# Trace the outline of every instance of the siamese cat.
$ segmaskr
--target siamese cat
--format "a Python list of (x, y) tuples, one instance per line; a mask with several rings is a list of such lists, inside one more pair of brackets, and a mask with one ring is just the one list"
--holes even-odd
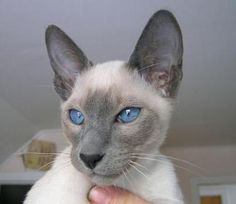
[(24, 204), (88, 204), (87, 195), (91, 187), (95, 185), (103, 186), (112, 185), (126, 189), (155, 204), (184, 204), (183, 200), (172, 163), (158, 151), (165, 139), (172, 110), (179, 85), (182, 78), (182, 64), (183, 46), (181, 30), (178, 23), (173, 14), (165, 10), (160, 10), (151, 17), (144, 30), (128, 62), (118, 61), (107, 62), (100, 64), (93, 64), (76, 44), (60, 29), (54, 25), (49, 26), (46, 31), (46, 45), (51, 65), (55, 74), (54, 83), (55, 89), (62, 101), (61, 105), (62, 129), (70, 145), (57, 157), (53, 166), (33, 187), (28, 194)]

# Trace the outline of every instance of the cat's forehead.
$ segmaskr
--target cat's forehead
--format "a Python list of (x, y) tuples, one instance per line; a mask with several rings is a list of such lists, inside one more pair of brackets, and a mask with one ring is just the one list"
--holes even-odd
[(105, 108), (104, 111), (109, 106), (111, 109), (116, 108), (121, 108), (126, 106), (145, 105), (159, 113), (165, 115), (165, 111), (170, 109), (168, 101), (162, 97), (149, 85), (142, 79), (137, 71), (130, 70), (125, 62), (119, 61), (113, 61), (100, 64), (96, 65), (78, 77), (71, 95), (69, 99), (63, 104), (62, 108), (68, 105), (75, 105), (77, 104), (83, 108), (91, 109), (95, 110)]
[(101, 89), (105, 91), (108, 91), (117, 84), (117, 85), (125, 82), (129, 82), (127, 81), (130, 76), (126, 63), (121, 61), (110, 61), (112, 62), (101, 63), (103, 64), (98, 64), (93, 67), (80, 76), (79, 76), (75, 85), (75, 89), (88, 88), (86, 89), (94, 90)]
[(122, 95), (124, 96), (134, 92), (135, 84), (134, 86), (133, 76), (128, 69), (126, 63), (119, 61), (112, 61), (114, 62), (109, 62), (101, 64), (96, 65), (89, 70), (84, 73), (80, 76), (78, 78), (76, 82), (72, 93), (71, 98), (85, 100), (89, 100), (93, 99), (94, 100), (100, 98), (104, 98), (112, 100), (117, 99)]
[(104, 116), (105, 117), (114, 111), (118, 111), (120, 107), (124, 106), (132, 101), (127, 94), (129, 94), (123, 83), (129, 83), (131, 80), (128, 72), (127, 65), (123, 62), (117, 61), (115, 62), (110, 62), (102, 64), (97, 65), (88, 70), (84, 73), (79, 76), (74, 87), (73, 91), (71, 96), (66, 103), (66, 105), (72, 106), (80, 108), (93, 118), (98, 114), (100, 118)]

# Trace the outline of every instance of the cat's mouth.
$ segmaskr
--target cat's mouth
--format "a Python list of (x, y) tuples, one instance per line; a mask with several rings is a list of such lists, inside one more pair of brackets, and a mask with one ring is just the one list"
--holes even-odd
[(121, 173), (114, 174), (110, 174), (104, 175), (106, 174), (101, 174), (93, 172), (90, 176), (91, 178), (96, 177), (105, 178), (103, 179), (110, 178), (115, 178), (121, 175)]
[(103, 185), (110, 185), (114, 183), (115, 183), (115, 181), (121, 177), (129, 170), (131, 166), (130, 166), (128, 160), (126, 163), (123, 159), (121, 165), (120, 160), (117, 159), (117, 162), (113, 162), (109, 161), (109, 162), (103, 160), (94, 167), (96, 168), (90, 168), (84, 164), (84, 162), (76, 157), (72, 155), (72, 163), (75, 168), (79, 171), (85, 175), (90, 179), (92, 183)]

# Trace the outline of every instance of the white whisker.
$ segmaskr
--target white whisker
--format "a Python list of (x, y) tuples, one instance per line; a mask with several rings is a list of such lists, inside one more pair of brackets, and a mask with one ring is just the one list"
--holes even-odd
[(131, 163), (144, 169), (147, 171), (149, 171), (145, 166), (140, 164), (140, 163), (130, 160), (130, 164)]
[[(166, 161), (162, 159), (152, 158), (148, 157), (144, 157), (143, 155), (143, 157), (137, 156), (131, 156), (131, 158), (139, 159), (141, 160), (145, 160), (156, 161), (162, 163), (166, 163)], [(180, 169), (185, 170), (185, 171), (195, 175), (202, 176), (202, 175), (197, 174), (186, 168), (175, 164), (173, 164), (173, 166)]]
[(132, 167), (139, 173), (147, 179), (150, 179), (146, 176), (148, 175), (146, 175), (134, 165), (130, 163), (128, 164)]
[(54, 164), (55, 161), (54, 160), (50, 162), (49, 162), (44, 165), (39, 167), (40, 168), (36, 169), (40, 171), (52, 164)]
[(187, 164), (191, 166), (199, 169), (203, 171), (205, 170), (201, 167), (189, 161), (181, 159), (171, 156), (156, 154), (140, 153), (131, 153), (131, 155), (144, 156), (149, 156), (153, 157), (166, 158), (180, 162)]
[(63, 163), (61, 163), (59, 167), (58, 165), (56, 171), (54, 168), (54, 173), (55, 175), (59, 173), (60, 173), (60, 171), (70, 166), (71, 164), (72, 166), (71, 161), (70, 159), (63, 161)]
[(49, 152), (48, 153), (40, 152), (27, 152), (23, 153), (24, 152), (20, 153), (15, 153), (15, 155), (23, 155), (27, 154), (40, 155), (58, 155), (62, 154), (69, 155), (69, 153), (59, 152), (54, 152), (56, 153), (52, 152), (53, 153)]
[(152, 67), (160, 64), (161, 63), (155, 63), (150, 65), (149, 65), (145, 67), (142, 67), (142, 68), (138, 70), (140, 72), (141, 71), (142, 72), (143, 71)]
[(127, 167), (123, 172), (125, 177), (128, 182), (128, 183), (132, 189), (133, 186), (132, 183), (128, 177), (128, 175), (124, 172), (127, 172)]

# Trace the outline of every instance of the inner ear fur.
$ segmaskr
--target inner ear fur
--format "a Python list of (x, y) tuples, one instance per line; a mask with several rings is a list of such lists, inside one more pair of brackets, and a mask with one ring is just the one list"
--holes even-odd
[(55, 89), (56, 91), (63, 101), (67, 100), (71, 93), (74, 86), (75, 81), (78, 75), (92, 65), (92, 64), (88, 59), (81, 49), (75, 44), (70, 37), (59, 28), (54, 25), (50, 25), (47, 29), (45, 34), (45, 38), (49, 59), (54, 72), (55, 73), (54, 82)]
[(179, 24), (176, 19), (172, 13), (166, 10), (160, 10), (153, 15), (148, 22), (143, 31), (128, 62), (130, 69), (137, 69), (141, 76), (164, 96), (162, 97), (175, 97), (182, 77), (182, 67), (183, 45), (182, 35)]

